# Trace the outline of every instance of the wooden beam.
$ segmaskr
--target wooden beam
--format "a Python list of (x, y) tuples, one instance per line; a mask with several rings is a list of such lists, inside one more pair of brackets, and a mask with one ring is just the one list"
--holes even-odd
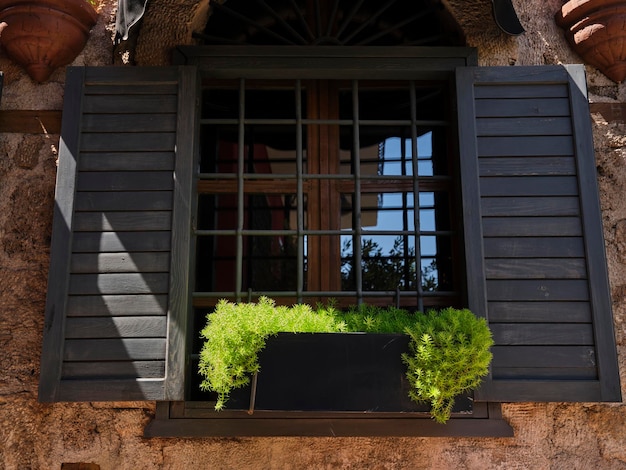
[(596, 113), (601, 115), (607, 122), (612, 123), (626, 123), (626, 103), (590, 103), (590, 111), (592, 114)]
[(62, 112), (59, 110), (0, 110), (0, 133), (46, 134), (59, 134), (61, 129), (61, 120)]

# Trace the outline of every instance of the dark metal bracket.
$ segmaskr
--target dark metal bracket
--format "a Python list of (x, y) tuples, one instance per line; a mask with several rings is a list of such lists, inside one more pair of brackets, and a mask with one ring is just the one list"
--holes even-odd
[(492, 0), (493, 8), (493, 13), (495, 21), (499, 28), (506, 33), (514, 36), (519, 35), (525, 32), (525, 30), (519, 20), (512, 3), (512, 0)]

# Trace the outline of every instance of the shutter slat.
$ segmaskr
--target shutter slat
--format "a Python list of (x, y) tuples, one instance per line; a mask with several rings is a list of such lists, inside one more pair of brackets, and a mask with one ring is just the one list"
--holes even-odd
[(162, 360), (165, 356), (165, 348), (166, 340), (162, 338), (119, 338), (117, 339), (67, 339), (65, 347), (64, 360), (69, 362), (78, 361), (125, 361), (148, 360)]
[[(564, 368), (560, 367), (554, 368), (539, 368), (503, 367), (505, 368), (495, 367), (492, 368), (492, 373), (494, 377), (498, 377), (499, 382), (506, 380), (517, 380), (519, 385), (519, 381), (541, 380), (545, 380), (547, 385), (553, 385), (556, 380), (587, 381), (591, 384), (597, 379), (597, 369), (593, 366), (582, 368)], [(564, 394), (568, 387), (564, 387), (560, 384), (562, 390), (556, 390), (557, 393)]]
[(595, 366), (595, 355), (594, 348), (589, 346), (493, 346), (492, 351), (494, 356), (493, 361), (493, 366), (501, 368), (513, 367), (523, 367), (527, 368), (531, 367), (546, 368), (552, 367), (571, 368), (583, 368)]
[(74, 237), (73, 244), (73, 252), (78, 253), (123, 252), (144, 251), (169, 251), (170, 247), (170, 232), (166, 231), (152, 232), (148, 231), (146, 232), (77, 232)]
[(76, 211), (141, 211), (143, 210), (152, 211), (172, 210), (172, 194), (168, 191), (139, 191), (133, 192), (129, 191), (125, 192), (81, 192), (76, 195)]
[(118, 91), (125, 94), (95, 95), (89, 95), (85, 96), (84, 113), (91, 113), (133, 114), (138, 112), (150, 114), (159, 113), (176, 113), (177, 99), (175, 94), (169, 95), (156, 94), (152, 95), (133, 94), (131, 89), (126, 94), (125, 90)]
[(507, 118), (500, 117), (496, 118), (482, 118), (477, 120), (477, 136), (519, 136), (572, 135), (572, 130), (570, 118), (562, 117), (544, 117), (540, 118), (532, 117), (517, 117)]
[(534, 236), (538, 237), (549, 236), (577, 237), (582, 235), (581, 221), (579, 217), (521, 217), (518, 216), (514, 217), (486, 217), (482, 220), (483, 224), (483, 233), (485, 237), (499, 237), (516, 236), (520, 237), (529, 236)]
[(554, 258), (536, 258), (528, 259), (496, 258), (496, 259), (485, 259), (485, 270), (487, 279), (586, 279), (586, 264), (583, 258), (564, 259)]
[(496, 86), (476, 86), (474, 92), (475, 98), (480, 99), (490, 98), (505, 99), (534, 98), (547, 98), (551, 99), (560, 98), (568, 98), (569, 94), (566, 84), (551, 84), (545, 85), (537, 84), (529, 85), (525, 84), (517, 85), (511, 85), (503, 83)]
[(478, 137), (478, 153), (480, 157), (527, 156), (565, 156), (573, 154), (573, 144), (571, 136), (516, 136), (512, 137)]
[(544, 300), (542, 301), (528, 301), (506, 302), (490, 301), (488, 306), (489, 312), (489, 320), (494, 323), (511, 322), (518, 323), (522, 322), (541, 323), (587, 323), (592, 321), (590, 306), (588, 302), (581, 302)]
[(156, 172), (80, 172), (77, 184), (78, 191), (127, 191), (131, 190), (140, 191), (163, 190), (171, 190), (173, 186), (172, 172), (168, 171)]
[(482, 197), (489, 196), (578, 196), (578, 186), (576, 178), (572, 176), (555, 176), (530, 176), (528, 177), (502, 177), (482, 178), (481, 183), (481, 193)]
[(152, 317), (98, 317), (68, 318), (66, 326), (66, 339), (114, 338), (120, 336), (128, 338), (155, 337), (164, 337), (166, 332), (166, 316)]
[(94, 133), (84, 134), (81, 143), (81, 151), (92, 152), (111, 150), (111, 140), (118, 142), (115, 150), (129, 152), (141, 152), (150, 151), (161, 152), (170, 150), (174, 148), (176, 135), (175, 133), (145, 133), (124, 133), (98, 134)]
[(116, 152), (105, 152), (91, 153), (83, 152), (79, 163), (79, 171), (172, 171), (174, 167), (174, 154), (169, 152), (136, 152), (130, 153)]
[(145, 295), (129, 294), (131, 295), (90, 295), (72, 296), (68, 298), (67, 317), (98, 316), (109, 316), (113, 317), (129, 315), (134, 316), (142, 315), (151, 316), (165, 315), (167, 311), (168, 296), (166, 294), (160, 295), (149, 294)]
[(167, 211), (152, 211), (148, 212), (132, 211), (126, 212), (88, 212), (77, 213), (75, 217), (75, 231), (91, 232), (96, 231), (159, 231), (168, 230), (171, 226), (171, 212)]
[(165, 380), (161, 378), (145, 378), (124, 379), (109, 379), (99, 380), (95, 379), (85, 380), (65, 380), (62, 384), (58, 393), (57, 401), (138, 401), (150, 399), (149, 397), (161, 397), (165, 396)]
[(174, 113), (170, 114), (155, 113), (153, 114), (127, 114), (123, 115), (117, 114), (99, 114), (85, 115), (83, 121), (83, 128), (85, 132), (111, 133), (118, 132), (175, 132), (176, 126), (176, 116)]
[[(141, 82), (138, 80), (132, 83), (124, 83), (120, 82), (107, 84), (99, 77), (98, 82), (89, 83), (87, 91), (88, 95), (173, 95), (177, 95), (177, 84), (175, 80), (170, 83), (161, 82), (156, 85), (145, 79)], [(153, 82), (156, 77), (153, 77)]]
[(518, 216), (522, 217), (531, 216), (556, 216), (561, 217), (574, 216), (579, 214), (579, 198), (571, 197), (500, 197), (496, 198), (492, 197), (482, 197), (483, 216), (487, 217), (508, 216)]
[(549, 157), (535, 157), (531, 156), (523, 158), (516, 157), (508, 158), (496, 158), (498, 156), (490, 158), (482, 158), (479, 162), (480, 176), (518, 176), (549, 175), (576, 175), (575, 161), (571, 156)]
[(565, 98), (547, 98), (537, 99), (530, 98), (526, 99), (515, 99), (511, 100), (501, 99), (480, 99), (476, 101), (476, 117), (524, 117), (547, 116), (551, 117), (564, 116), (569, 116), (569, 101)]
[(116, 361), (114, 362), (68, 362), (64, 363), (62, 373), (63, 378), (69, 380), (92, 379), (116, 379), (159, 378), (165, 375), (165, 361), (128, 361), (121, 363)]
[(542, 238), (536, 237), (509, 237), (505, 238), (485, 238), (484, 242), (485, 258), (582, 258), (585, 254), (583, 241), (582, 237), (546, 237)]
[(488, 300), (493, 301), (539, 301), (543, 300), (560, 301), (589, 301), (588, 288), (588, 282), (585, 280), (540, 280), (488, 280), (486, 283)]
[(536, 324), (528, 323), (522, 324), (506, 323), (504, 324), (492, 324), (491, 328), (495, 342), (499, 345), (593, 345), (593, 332), (591, 324)]
[(74, 295), (115, 294), (119, 295), (124, 294), (164, 294), (168, 293), (169, 281), (169, 273), (116, 273), (114, 274), (70, 274), (69, 294)]
[(72, 273), (77, 274), (102, 273), (130, 273), (169, 272), (170, 256), (167, 252), (159, 253), (138, 253), (95, 253), (91, 254), (76, 253), (72, 255), (70, 269)]

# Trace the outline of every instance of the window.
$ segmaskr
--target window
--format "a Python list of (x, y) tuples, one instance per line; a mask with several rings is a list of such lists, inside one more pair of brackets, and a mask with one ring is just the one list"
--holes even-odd
[[(581, 68), (559, 67), (476, 68), (466, 50), (371, 49), (310, 49), (294, 58), (291, 52), (190, 48), (179, 51), (188, 66), (160, 68), (70, 67), (67, 80), (40, 388), (42, 401), (159, 400), (158, 417), (146, 431), (147, 435), (207, 435), (280, 433), (365, 435), (378, 432), (394, 435), (432, 435), (438, 432), (429, 421), (396, 416), (336, 418), (325, 414), (294, 421), (277, 415), (261, 418), (206, 417), (210, 411), (185, 400), (190, 343), (193, 339), (192, 307), (217, 292), (210, 267), (199, 287), (191, 282), (196, 269), (192, 264), (194, 201), (218, 212), (217, 225), (198, 219), (197, 237), (214, 237), (236, 210), (223, 194), (243, 196), (244, 232), (239, 233), (241, 250), (224, 248), (223, 256), (242, 260), (229, 275), (242, 281), (223, 288), (246, 299), (249, 286), (256, 294), (256, 261), (245, 248), (261, 243), (275, 279), (301, 262), (296, 279), (286, 291), (274, 291), (285, 299), (321, 295), (327, 290), (348, 301), (360, 298), (349, 274), (359, 263), (347, 248), (342, 272), (342, 239), (363, 244), (368, 235), (398, 237), (420, 226), (421, 236), (411, 256), (422, 270), (435, 260), (438, 288), (445, 276), (452, 285), (434, 292), (422, 281), (424, 305), (453, 292), (477, 314), (487, 318), (496, 340), (492, 373), (477, 393), (472, 418), (460, 418), (445, 429), (448, 434), (480, 435), (500, 433), (505, 425), (491, 401), (620, 401), (620, 392), (587, 105)], [(383, 183), (394, 159), (401, 162), (406, 114), (392, 124), (383, 107), (374, 106), (373, 124), (342, 116), (342, 105), (321, 122), (309, 122), (309, 94), (322, 84), (339, 97), (362, 93), (409, 93), (454, 82), (445, 114), (415, 118), (449, 122), (415, 127), (409, 155), (418, 155), (418, 202), (410, 201), (411, 188)], [(233, 117), (197, 115), (195, 103), (211, 103), (211, 90), (218, 87), (222, 100), (245, 91), (261, 114), (244, 123)], [(310, 133), (323, 128), (340, 153), (325, 161), (361, 172), (361, 180), (348, 173), (311, 171), (318, 160)], [(323, 262), (333, 263), (335, 280), (319, 290), (313, 279), (316, 238), (330, 240), (335, 254)], [(312, 227), (308, 217), (323, 187), (343, 216)], [(361, 295), (402, 302), (419, 301), (418, 286), (400, 278), (407, 288), (398, 293), (363, 288)], [(417, 215), (379, 235), (367, 221), (397, 210)], [(196, 156), (220, 142), (220, 173), (211, 172), (208, 160), (195, 189)], [(448, 172), (420, 176), (420, 147), (432, 132), (433, 167), (445, 164)], [(301, 146), (298, 139), (298, 114), (277, 122), (266, 111), (281, 113), (302, 96)], [(294, 98), (270, 109), (261, 103), (264, 98), (285, 91)], [(252, 164), (234, 176), (227, 160), (236, 153), (238, 161)], [(385, 251), (373, 261), (406, 260), (404, 250), (399, 257)], [(361, 234), (352, 218), (361, 205)], [(434, 204), (436, 234), (427, 223)], [(265, 181), (273, 181), (270, 195), (259, 191)], [(420, 239), (435, 236), (434, 250)], [(377, 162), (375, 171), (368, 170), (368, 155)], [(294, 256), (286, 240), (296, 235)], [(243, 191), (233, 192), (237, 180), (244, 180)], [(276, 88), (276, 70), (292, 71), (282, 75)], [(255, 64), (250, 76), (240, 65)], [(284, 167), (267, 171), (277, 161)], [(442, 145), (436, 132), (447, 135)], [(295, 143), (282, 143), (295, 134)], [(346, 98), (348, 112), (355, 103)], [(254, 129), (252, 142), (245, 130)]]
[[(450, 82), (293, 80), (204, 81), (203, 90), (198, 195), (194, 305), (195, 309), (194, 339), (198, 337), (207, 315), (219, 299), (252, 300), (267, 294), (283, 304), (333, 302), (345, 307), (363, 302), (384, 305), (395, 304), (413, 310), (449, 305), (461, 305), (460, 203), (454, 177), (456, 148), (449, 104), (452, 91)], [(194, 379), (188, 395), (195, 400), (214, 400), (208, 393), (201, 393)], [(195, 340), (193, 357), (198, 354), (202, 342)]]

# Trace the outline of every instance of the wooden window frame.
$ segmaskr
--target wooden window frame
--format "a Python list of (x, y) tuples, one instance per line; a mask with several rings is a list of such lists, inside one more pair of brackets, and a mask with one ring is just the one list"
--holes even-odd
[[(196, 437), (205, 436), (468, 436), (512, 436), (512, 429), (502, 417), (500, 405), (493, 403), (476, 403), (470, 415), (456, 415), (444, 426), (437, 424), (424, 413), (358, 414), (344, 413), (258, 412), (249, 417), (245, 412), (217, 413), (203, 405), (182, 401), (158, 402), (156, 418), (146, 427), (145, 433), (147, 437), (158, 436)], [(392, 78), (399, 80), (452, 80), (457, 67), (476, 65), (476, 50), (468, 48), (392, 48), (376, 47), (343, 49), (330, 47), (305, 48), (296, 50), (276, 47), (179, 47), (175, 56), (175, 63), (197, 65), (202, 76), (218, 79), (231, 79), (246, 76), (249, 60), (255, 61), (254, 79), (273, 79), (276, 69), (288, 69), (298, 79), (359, 79), (365, 71), (370, 79)], [(170, 348), (185, 348), (184, 343), (170, 343)], [(182, 322), (190, 327), (186, 318)], [(307, 68), (300, 68), (303, 63), (307, 64)], [(176, 313), (186, 315), (188, 311)], [(306, 60), (293, 60), (298, 57)]]

